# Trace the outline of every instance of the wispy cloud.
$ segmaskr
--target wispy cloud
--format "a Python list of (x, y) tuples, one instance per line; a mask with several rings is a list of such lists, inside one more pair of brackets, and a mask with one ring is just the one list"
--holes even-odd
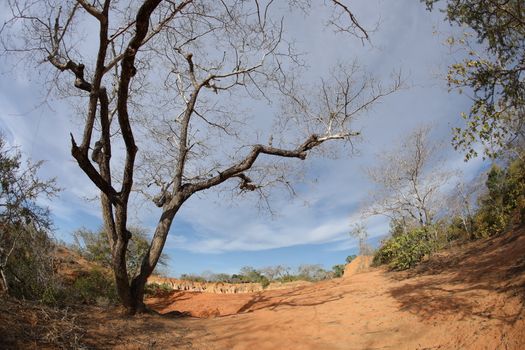
[[(288, 195), (274, 191), (271, 203), (275, 216), (263, 213), (253, 204), (255, 197), (240, 199), (218, 195), (211, 191), (189, 200), (177, 215), (167, 243), (167, 248), (183, 250), (193, 254), (210, 253), (227, 255), (237, 252), (248, 252), (289, 247), (313, 247), (330, 242), (331, 251), (341, 251), (356, 247), (356, 242), (349, 239), (350, 223), (360, 220), (359, 211), (372, 185), (362, 170), (374, 164), (376, 154), (387, 151), (404, 137), (419, 123), (435, 122), (437, 135), (448, 144), (451, 127), (460, 124), (459, 113), (468, 109), (470, 102), (467, 97), (448, 94), (445, 84), (434, 76), (451, 62), (448, 51), (433, 33), (442, 22), (439, 12), (428, 13), (418, 1), (401, 0), (397, 1), (374, 1), (355, 2), (356, 12), (371, 28), (380, 17), (382, 26), (372, 36), (372, 43), (364, 45), (352, 38), (316, 29), (324, 24), (323, 16), (315, 12), (307, 18), (297, 16), (291, 19), (291, 27), (287, 28), (296, 36), (298, 49), (302, 51), (314, 50), (306, 57), (309, 68), (307, 75), (317, 78), (327, 72), (331, 64), (356, 58), (386, 84), (392, 70), (402, 70), (409, 88), (386, 99), (355, 124), (355, 128), (362, 131), (364, 141), (358, 145), (360, 152), (359, 156), (350, 156), (350, 149), (344, 150), (341, 159), (310, 158), (304, 161), (308, 164), (305, 183), (298, 186), (298, 197), (290, 199)], [(28, 74), (13, 74), (0, 81), (0, 125), (9, 135), (12, 142), (21, 146), (24, 153), (35, 159), (47, 159), (41, 174), (45, 177), (57, 177), (59, 185), (66, 190), (57, 198), (46, 202), (67, 231), (86, 217), (96, 225), (100, 223), (98, 203), (84, 200), (96, 196), (97, 190), (80, 170), (70, 155), (69, 131), (78, 131), (78, 123), (72, 119), (70, 106), (54, 101), (53, 110), (46, 107), (36, 110), (32, 108), (39, 93), (34, 82), (28, 80)], [(468, 178), (474, 176), (484, 164), (480, 159), (464, 164), (462, 155), (449, 150), (447, 167), (462, 168)], [(159, 209), (145, 206), (132, 212), (134, 220), (152, 229), (158, 219)], [(378, 217), (367, 220), (371, 238), (376, 238), (388, 233), (388, 220)], [(268, 261), (268, 265), (279, 262)]]

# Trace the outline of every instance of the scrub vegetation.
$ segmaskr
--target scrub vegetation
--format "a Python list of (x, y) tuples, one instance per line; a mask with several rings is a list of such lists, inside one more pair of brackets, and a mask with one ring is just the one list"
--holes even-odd
[[(465, 125), (452, 129), (449, 141), (469, 161), (478, 156), (490, 161), (472, 179), (464, 180), (460, 171), (447, 168), (442, 149), (445, 141), (434, 138), (432, 125), (419, 125), (379, 155), (366, 172), (373, 189), (362, 206), (364, 217), (386, 216), (391, 227), (377, 247), (369, 246), (369, 234), (363, 223), (349, 226), (350, 236), (358, 240), (359, 256), (351, 255), (329, 270), (321, 265), (242, 267), (238, 273), (183, 274), (180, 279), (196, 282), (242, 284), (257, 283), (266, 289), (233, 296), (176, 289), (168, 283), (146, 283), (180, 257), (163, 254), (170, 229), (181, 208), (190, 198), (217, 187), (230, 191), (234, 198), (252, 193), (268, 206), (272, 186), (294, 192), (291, 181), (300, 175), (296, 165), (314, 155), (336, 155), (344, 146), (351, 149), (360, 132), (353, 128), (356, 118), (404, 86), (398, 73), (387, 83), (377, 81), (354, 62), (341, 62), (314, 86), (300, 79), (307, 70), (286, 31), (286, 17), (280, 17), (275, 1), (146, 0), (134, 2), (111, 1), (7, 0), (9, 13), (0, 31), (3, 59), (36, 65), (35, 82), (46, 77), (40, 88), (76, 104), (79, 128), (70, 135), (70, 155), (97, 192), (101, 215), (100, 230), (81, 228), (71, 234), (75, 242), (67, 245), (54, 239), (53, 215), (47, 207), (62, 190), (55, 179), (43, 179), (39, 174), (43, 162), (28, 160), (3, 133), (0, 138), (0, 348), (205, 348), (211, 344), (226, 348), (258, 345), (318, 348), (344, 340), (367, 347), (403, 348), (400, 337), (414, 348), (524, 348), (525, 228), (525, 7), (521, 0), (421, 0), (429, 11), (441, 11), (446, 21), (465, 29), (463, 37), (451, 37), (446, 41), (465, 56), (450, 66), (446, 77), (450, 91), (471, 96), (471, 108), (460, 116)], [(289, 2), (287, 11), (310, 12), (320, 5), (330, 9), (327, 24), (336, 32), (355, 37), (367, 46), (370, 34), (344, 1), (313, 2), (298, 0)], [(257, 116), (247, 116), (242, 105), (281, 101), (269, 128), (259, 128)], [(129, 213), (134, 205), (133, 194), (157, 214), (152, 230), (132, 225)], [(273, 291), (267, 285), (297, 281), (313, 282)], [(448, 335), (437, 343), (414, 334)], [(212, 322), (183, 318), (225, 316)], [(87, 53), (81, 44), (87, 38), (96, 43)], [(343, 271), (351, 262), (356, 271), (346, 278)]]

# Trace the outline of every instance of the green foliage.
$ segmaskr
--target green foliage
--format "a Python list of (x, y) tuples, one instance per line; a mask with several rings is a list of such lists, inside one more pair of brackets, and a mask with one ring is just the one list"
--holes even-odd
[[(267, 267), (260, 269), (256, 269), (252, 267), (248, 266), (243, 267), (237, 274), (230, 275), (222, 273), (205, 272), (200, 275), (188, 274), (182, 274), (179, 279), (198, 282), (213, 282), (236, 283), (260, 283), (264, 289), (272, 282), (286, 283), (300, 280), (313, 282), (340, 276), (344, 270), (345, 264), (338, 265), (334, 266), (332, 271), (325, 270), (319, 265), (304, 264), (299, 266), (295, 273), (291, 273), (291, 268), (281, 265)], [(347, 263), (355, 258), (355, 254), (347, 257)]]
[(391, 269), (398, 270), (402, 270), (410, 268), (414, 266), (426, 255), (432, 251), (432, 245), (430, 241), (428, 229), (424, 228), (418, 228), (408, 231), (407, 233), (392, 237), (382, 244), (374, 256), (374, 264), (379, 265), (388, 264)]
[[(466, 228), (462, 218), (458, 217), (452, 217), (449, 224), (446, 229), (446, 233), (447, 237), (446, 238), (448, 242), (458, 240), (467, 240), (472, 239), (471, 234)], [(473, 227), (473, 222), (472, 225)]]
[(346, 262), (346, 264), (348, 264), (352, 262), (357, 256), (358, 255), (350, 255), (348, 256), (347, 256), (345, 260)]
[(201, 275), (187, 274), (183, 274), (179, 277), (183, 280), (198, 282), (212, 282), (235, 283), (260, 283), (265, 289), (270, 283), (270, 279), (263, 274), (262, 271), (256, 269), (252, 267), (247, 266), (242, 268), (238, 274), (234, 274), (230, 275), (223, 273), (218, 273), (206, 272)]
[(270, 284), (271, 283), (267, 278), (263, 278), (260, 282), (261, 285), (263, 289), (268, 287)]
[(72, 284), (61, 282), (48, 285), (42, 292), (39, 300), (45, 304), (49, 305), (62, 307), (67, 305), (76, 304), (85, 304), (103, 306), (115, 305), (118, 300), (116, 289), (113, 279), (110, 273), (101, 269), (96, 269), (85, 272), (76, 278)]
[(344, 264), (337, 264), (339, 265), (335, 265), (332, 267), (333, 275), (334, 278), (338, 278), (343, 276), (345, 268), (346, 265)]
[(525, 163), (519, 159), (515, 159), (504, 169), (494, 165), (490, 170), (488, 174), (486, 183), (487, 193), (479, 198), (480, 206), (475, 218), (476, 236), (472, 238), (486, 237), (503, 232), (510, 225), (516, 221), (523, 223), (525, 206)]
[(211, 282), (204, 278), (204, 277), (192, 274), (181, 274), (180, 279), (183, 280), (191, 281), (196, 282)]
[(174, 289), (168, 284), (164, 283), (160, 284), (156, 283), (149, 283), (151, 284), (146, 284), (145, 289), (145, 295), (151, 296), (154, 297), (159, 297), (164, 296), (171, 293)]
[(0, 224), (17, 227), (28, 225), (39, 230), (47, 230), (52, 227), (48, 208), (38, 205), (36, 201), (40, 198), (45, 197), (52, 198), (59, 190), (54, 179), (44, 181), (38, 178), (37, 173), (43, 162), (32, 163), (28, 161), (23, 165), (21, 159), (23, 155), (15, 148), (9, 148), (6, 143), (3, 135), (0, 130), (0, 204)]
[(32, 299), (40, 299), (53, 275), (51, 253), (52, 255), (52, 243), (45, 232), (36, 231), (26, 227), (12, 227), (9, 231), (3, 233), (4, 240), (2, 244), (13, 248), (8, 258), (3, 272), (6, 278), (10, 294), (19, 298)]
[(111, 251), (104, 231), (100, 230), (97, 232), (92, 231), (85, 228), (80, 228), (73, 233), (73, 237), (75, 242), (73, 246), (74, 250), (89, 261), (94, 262), (108, 268), (110, 268), (112, 264)]
[[(395, 223), (391, 223), (391, 237), (384, 242), (374, 256), (374, 265), (388, 264), (390, 268), (397, 270), (403, 270), (414, 266), (426, 255), (443, 248), (452, 241), (459, 239), (475, 239), (499, 234), (515, 224), (525, 224), (525, 162), (518, 158), (509, 161), (506, 167), (493, 165), (487, 174), (486, 187), (486, 192), (478, 198), (479, 205), (476, 212), (469, 218), (453, 217), (439, 222), (433, 225), (420, 228), (410, 228), (404, 231)], [(473, 221), (466, 225), (465, 220)]]
[(274, 280), (277, 282), (284, 283), (292, 282), (296, 281), (303, 280), (302, 276), (301, 276), (294, 274), (287, 274), (289, 275), (282, 276)]
[(72, 293), (75, 297), (76, 302), (88, 304), (115, 304), (118, 299), (113, 278), (106, 272), (100, 269), (94, 269), (79, 277), (75, 281), (71, 289)]
[[(259, 271), (252, 267), (248, 266), (242, 268), (241, 267), (240, 274), (236, 277), (239, 278), (241, 283), (260, 283), (264, 289), (266, 287), (270, 284), (270, 282), (266, 276), (265, 276)], [(232, 278), (234, 277), (233, 275)]]
[(0, 131), (0, 257), (0, 292), (5, 291), (18, 298), (38, 300), (48, 293), (50, 288), (54, 288), (57, 283), (53, 270), (53, 260), (52, 256), (54, 245), (50, 236), (52, 223), (48, 209), (37, 204), (37, 199), (53, 197), (59, 189), (55, 185), (54, 180), (43, 181), (36, 175), (43, 162), (22, 164), (22, 154), (15, 148), (9, 148), (6, 143), (4, 137)]
[[(111, 251), (105, 231), (101, 229), (96, 232), (82, 228), (73, 233), (75, 243), (73, 247), (78, 253), (88, 260), (99, 264), (104, 267), (112, 268), (112, 258)], [(139, 227), (130, 228), (131, 237), (127, 249), (127, 265), (128, 275), (131, 277), (138, 273), (144, 255), (147, 251), (149, 246), (148, 238), (145, 230)], [(162, 254), (158, 262), (158, 266), (166, 266), (168, 258), (166, 254)]]
[[(461, 114), (465, 120), (465, 127), (455, 129), (454, 145), (467, 151), (467, 159), (476, 155), (473, 145), (480, 140), (485, 146), (485, 153), (490, 156), (497, 155), (493, 150), (505, 146), (518, 135), (523, 139), (523, 109), (525, 105), (525, 88), (523, 70), (523, 63), (525, 59), (525, 7), (522, 0), (447, 0), (445, 12), (447, 20), (451, 23), (470, 28), (472, 32), (467, 34), (462, 38), (449, 38), (449, 44), (463, 47), (466, 53), (463, 62), (454, 64), (449, 67), (448, 82), (450, 87), (457, 88), (460, 92), (467, 87), (474, 91), (473, 102), (469, 114)], [(430, 11), (439, 0), (423, 0)], [(479, 47), (481, 43), (484, 52), (478, 54), (473, 47)]]

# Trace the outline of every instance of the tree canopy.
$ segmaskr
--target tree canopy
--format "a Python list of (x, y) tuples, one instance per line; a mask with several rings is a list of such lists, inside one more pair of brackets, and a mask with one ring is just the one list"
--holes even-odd
[[(453, 143), (456, 148), (465, 150), (467, 159), (477, 155), (475, 147), (476, 142), (481, 142), (484, 146), (484, 153), (489, 156), (496, 156), (501, 149), (523, 141), (525, 133), (524, 124), (525, 110), (525, 7), (522, 0), (446, 0), (443, 11), (448, 21), (453, 24), (469, 28), (462, 38), (450, 38), (449, 42), (465, 50), (464, 60), (449, 66), (448, 80), (449, 86), (464, 92), (473, 91), (473, 102), (469, 112), (462, 114), (466, 125), (462, 128), (456, 128)], [(432, 10), (442, 0), (424, 0), (428, 9)]]

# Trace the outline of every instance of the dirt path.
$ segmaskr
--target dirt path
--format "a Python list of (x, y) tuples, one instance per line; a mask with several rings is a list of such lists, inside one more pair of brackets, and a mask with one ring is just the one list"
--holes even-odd
[[(450, 284), (441, 284), (440, 289), (435, 289), (430, 280), (419, 279), (400, 282), (390, 279), (380, 270), (354, 276), (352, 279), (324, 282), (315, 287), (255, 295), (234, 315), (204, 320), (200, 319), (184, 320), (188, 328), (205, 327), (208, 334), (192, 341), (205, 348), (214, 349), (377, 349), (381, 348), (402, 349), (427, 349), (431, 348), (454, 349), (464, 348), (477, 349), (525, 349), (525, 324), (522, 318), (522, 306), (519, 300), (502, 296), (497, 292), (461, 287)], [(421, 285), (428, 282), (429, 289), (420, 290)]]
[[(143, 314), (131, 317), (125, 316), (117, 309), (88, 306), (59, 309), (51, 309), (40, 304), (15, 300), (11, 298), (0, 298), (0, 349), (54, 349), (61, 348), (141, 350), (146, 349), (247, 349), (251, 350), (352, 349), (490, 349), (525, 350), (525, 229), (505, 235), (468, 244), (434, 256), (415, 270), (403, 273), (392, 273), (379, 269), (374, 269), (344, 278), (289, 289), (240, 294), (222, 294), (187, 292), (174, 292), (162, 298), (148, 300), (149, 305), (165, 315)], [(346, 272), (358, 272), (358, 268), (350, 266)]]
[(525, 234), (521, 233), (473, 243), (464, 248), (437, 256), (417, 270), (410, 273), (390, 273), (378, 269), (355, 275), (349, 278), (333, 280), (295, 289), (236, 295), (219, 295), (208, 293), (176, 293), (162, 300), (151, 300), (151, 305), (163, 313), (175, 311), (202, 316), (223, 316), (204, 319), (180, 318), (178, 324), (188, 329), (201, 329), (197, 333), (186, 335), (185, 340), (195, 349), (456, 349), (525, 349), (525, 313), (523, 308), (525, 281)]

